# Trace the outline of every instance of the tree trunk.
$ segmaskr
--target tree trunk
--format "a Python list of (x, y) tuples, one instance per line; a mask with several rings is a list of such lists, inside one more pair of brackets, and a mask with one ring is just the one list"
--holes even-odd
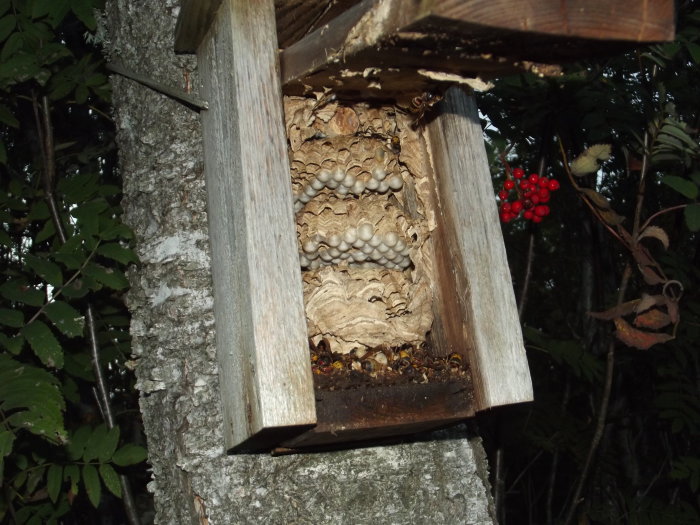
[[(149, 486), (155, 498), (157, 524), (206, 523), (493, 523), (485, 457), (480, 440), (466, 425), (395, 445), (275, 457), (265, 454), (225, 455), (212, 308), (212, 292), (200, 119), (197, 111), (123, 76), (113, 76), (114, 103), (124, 189), (125, 220), (134, 230), (141, 264), (130, 272), (131, 290), (127, 299), (132, 315), (133, 352), (138, 361), (137, 374), (153, 479)], [(111, 0), (106, 9), (108, 59), (163, 84), (185, 88), (188, 81), (197, 92), (195, 57), (173, 54), (174, 25), (178, 11), (178, 0), (153, 0), (146, 2)]]

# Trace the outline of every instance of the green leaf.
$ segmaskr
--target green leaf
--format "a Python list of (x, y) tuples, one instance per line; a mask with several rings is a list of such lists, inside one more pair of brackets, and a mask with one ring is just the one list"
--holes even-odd
[(15, 29), (16, 23), (16, 17), (13, 15), (8, 15), (0, 18), (0, 42), (4, 41), (10, 34)]
[[(673, 121), (667, 118), (666, 122), (660, 131), (663, 134), (671, 135), (683, 142), (689, 147), (696, 150), (699, 148), (698, 143), (684, 131), (685, 124)], [(660, 135), (659, 140), (660, 138), (664, 135)]]
[(68, 304), (62, 301), (55, 301), (50, 303), (44, 308), (44, 312), (60, 332), (69, 337), (75, 337), (83, 335), (84, 323), (84, 317), (74, 308)]
[(116, 451), (120, 435), (120, 429), (117, 425), (108, 430), (106, 437), (103, 439), (98, 451), (98, 460), (102, 463), (108, 462)]
[(695, 199), (698, 195), (698, 186), (691, 181), (678, 176), (667, 175), (662, 178), (662, 182), (681, 194), (690, 199)]
[(56, 232), (55, 227), (52, 221), (46, 221), (42, 229), (39, 231), (34, 240), (37, 244), (49, 239), (54, 236)]
[(0, 458), (3, 458), (9, 455), (12, 451), (15, 438), (15, 434), (8, 430), (2, 430), (0, 433)]
[(14, 55), (24, 47), (25, 43), (24, 33), (18, 31), (11, 34), (3, 46), (0, 55), (0, 62), (6, 61)]
[(88, 354), (83, 352), (74, 354), (68, 353), (65, 356), (64, 365), (64, 369), (69, 375), (88, 381), (93, 382), (95, 381), (91, 358)]
[(80, 268), (84, 261), (85, 257), (81, 254), (74, 253), (69, 253), (55, 252), (52, 257), (57, 261), (63, 264), (70, 270), (76, 270)]
[(99, 473), (105, 485), (109, 491), (117, 497), (121, 499), (122, 495), (121, 486), (119, 476), (112, 466), (108, 463), (104, 463), (99, 466)]
[(689, 230), (695, 232), (700, 231), (700, 204), (690, 204), (685, 208), (684, 213), (685, 220)]
[(6, 423), (16, 427), (24, 428), (53, 442), (63, 441), (65, 434), (63, 426), (63, 412), (65, 408), (65, 403), (61, 394), (58, 381), (53, 375), (46, 370), (22, 363), (4, 354), (0, 354), (0, 410), (6, 413), (11, 411), (14, 413), (6, 419)]
[(693, 61), (696, 65), (700, 63), (700, 45), (694, 43), (686, 43), (686, 47)]
[(19, 126), (19, 122), (11, 111), (4, 105), (0, 103), (0, 122), (1, 122), (11, 127), (18, 128)]
[(43, 279), (54, 287), (60, 287), (63, 283), (63, 278), (61, 270), (59, 266), (49, 260), (32, 255), (25, 255), (25, 264), (32, 269)]
[(80, 470), (77, 464), (65, 465), (63, 477), (64, 481), (70, 481), (71, 486), (70, 491), (76, 496), (79, 492)]
[(51, 464), (47, 472), (47, 490), (49, 497), (53, 503), (56, 503), (63, 481), (63, 467), (59, 465)]
[(21, 328), (24, 324), (24, 315), (21, 311), (8, 309), (4, 308), (0, 308), (0, 324), (11, 327), (16, 328)]
[(105, 446), (105, 441), (107, 438), (108, 430), (105, 424), (101, 424), (94, 428), (90, 437), (87, 442), (83, 458), (86, 461), (92, 461), (98, 458), (102, 450)]
[(98, 508), (101, 498), (101, 484), (97, 470), (92, 464), (85, 464), (82, 469), (82, 477), (84, 486), (89, 499), (94, 508)]
[(127, 443), (116, 451), (112, 457), (112, 462), (119, 466), (127, 466), (137, 464), (145, 460), (147, 456), (147, 452), (145, 448), (131, 443)]
[(118, 243), (109, 243), (98, 246), (97, 253), (111, 259), (115, 260), (120, 263), (126, 265), (130, 263), (138, 263), (138, 259), (135, 254), (131, 249), (123, 247)]
[(8, 337), (6, 334), (0, 333), (0, 345), (12, 354), (17, 355), (21, 352), (22, 348), (23, 348), (25, 339), (21, 334), (13, 337)]
[[(12, 240), (7, 232), (1, 229), (0, 230), (0, 245), (3, 245), (7, 247), (12, 247)], [(0, 141), (0, 163), (4, 164), (5, 163), (2, 156), (2, 152), (4, 145)]]
[(36, 320), (22, 328), (21, 332), (27, 340), (33, 351), (45, 366), (57, 368), (59, 369), (63, 367), (63, 350), (60, 344), (48, 326), (39, 320)]
[(83, 274), (106, 286), (115, 290), (122, 290), (129, 287), (129, 282), (121, 271), (115, 268), (108, 268), (95, 263), (88, 263), (84, 269)]
[(92, 429), (89, 426), (85, 425), (78, 428), (70, 437), (66, 449), (69, 458), (75, 461), (82, 460), (86, 445), (92, 433)]
[(76, 279), (67, 286), (63, 287), (63, 296), (69, 298), (80, 298), (85, 296), (90, 291), (91, 285), (91, 280), (85, 279)]
[(80, 173), (75, 175), (61, 179), (57, 186), (58, 190), (62, 193), (66, 202), (71, 204), (83, 202), (95, 195), (98, 191), (98, 185), (99, 175), (92, 173)]
[(125, 225), (121, 223), (118, 223), (113, 226), (109, 227), (102, 231), (100, 237), (105, 240), (111, 240), (119, 238), (123, 239), (128, 240), (133, 238), (133, 232)]
[(71, 9), (76, 16), (90, 31), (94, 31), (96, 28), (96, 23), (93, 12), (92, 0), (71, 0)]
[(44, 292), (36, 289), (28, 285), (26, 280), (22, 279), (11, 279), (0, 286), (0, 295), (11, 301), (22, 303), (31, 306), (39, 307), (44, 304), (45, 296)]

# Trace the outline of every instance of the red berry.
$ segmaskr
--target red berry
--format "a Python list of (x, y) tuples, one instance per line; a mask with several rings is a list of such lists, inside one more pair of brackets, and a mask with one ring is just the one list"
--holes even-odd
[(520, 168), (514, 168), (512, 172), (514, 178), (519, 179), (521, 179), (525, 174), (524, 170)]
[(515, 200), (511, 205), (511, 212), (518, 214), (523, 208), (523, 203), (519, 200)]
[(541, 216), (535, 215), (532, 218), (533, 223), (541, 223), (543, 219)]
[(530, 197), (530, 199), (532, 202), (532, 203), (536, 205), (540, 203), (540, 198), (538, 194), (536, 193)]
[(548, 200), (550, 196), (550, 191), (546, 188), (540, 188), (537, 192), (540, 198), (540, 201), (544, 200), (542, 199), (546, 199)]
[(539, 175), (534, 173), (530, 175), (528, 179), (531, 184), (535, 184), (537, 183), (539, 179)]
[(511, 221), (512, 219), (512, 217), (510, 213), (508, 212), (501, 212), (500, 214), (500, 218), (502, 222), (507, 223)]
[(521, 179), (520, 184), (521, 189), (526, 190), (528, 190), (530, 187), (530, 183), (526, 180), (522, 180)]
[(515, 183), (514, 181), (509, 179), (504, 182), (503, 187), (506, 190), (511, 190), (515, 187)]
[(523, 217), (528, 220), (530, 220), (532, 219), (534, 215), (532, 211), (531, 210), (527, 210), (523, 213)]
[(523, 201), (523, 205), (524, 209), (528, 209), (532, 208), (534, 204), (533, 204), (532, 200), (528, 199), (524, 199)]
[(501, 190), (498, 194), (498, 198), (503, 201), (507, 200), (509, 195), (509, 192), (505, 190)]
[(560, 188), (560, 185), (558, 181), (554, 179), (553, 179), (549, 181), (548, 185), (548, 189), (551, 191), (555, 191)]
[(510, 212), (511, 210), (511, 203), (507, 202), (504, 202), (501, 206), (501, 212)]
[(539, 205), (535, 207), (534, 211), (535, 215), (542, 217), (548, 215), (550, 211), (548, 206), (544, 205)]
[(550, 180), (545, 177), (541, 177), (538, 181), (538, 185), (543, 188), (547, 188)]

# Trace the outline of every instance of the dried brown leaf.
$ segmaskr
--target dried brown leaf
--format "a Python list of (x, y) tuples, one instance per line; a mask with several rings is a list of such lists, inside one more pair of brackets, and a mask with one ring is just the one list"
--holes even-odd
[(645, 328), (653, 330), (657, 330), (665, 327), (672, 323), (669, 315), (656, 308), (654, 308), (637, 316), (634, 320), (634, 326), (641, 328)]
[(651, 295), (644, 293), (641, 297), (634, 311), (639, 314), (643, 312), (656, 305), (665, 304), (665, 300), (664, 296), (660, 295)]
[(608, 225), (613, 226), (618, 226), (624, 222), (625, 218), (612, 210), (601, 210), (600, 214), (602, 218)]
[(610, 210), (612, 209), (610, 204), (606, 197), (601, 194), (590, 188), (581, 188), (580, 191), (589, 198), (590, 201), (598, 208), (602, 210)]
[(642, 231), (638, 237), (638, 241), (646, 237), (651, 237), (655, 238), (661, 242), (665, 249), (668, 249), (669, 245), (669, 239), (667, 233), (661, 228), (657, 226), (649, 226)]
[(670, 319), (673, 324), (677, 324), (679, 322), (680, 318), (678, 302), (668, 298), (667, 297), (665, 302), (668, 314)]
[(600, 162), (610, 159), (611, 153), (611, 144), (595, 144), (587, 149), (572, 161), (571, 166), (571, 171), (573, 175), (580, 177), (597, 171), (600, 167)]
[(666, 280), (651, 266), (640, 266), (639, 268), (646, 283), (653, 286), (664, 282)]
[(653, 345), (667, 342), (675, 338), (669, 334), (654, 332), (649, 332), (636, 329), (624, 320), (618, 317), (614, 320), (616, 328), (615, 336), (623, 343), (628, 346), (643, 350), (649, 349)]
[(590, 316), (596, 319), (605, 320), (610, 320), (630, 314), (636, 311), (636, 308), (639, 300), (633, 300), (621, 304), (602, 312), (589, 312), (589, 316)]

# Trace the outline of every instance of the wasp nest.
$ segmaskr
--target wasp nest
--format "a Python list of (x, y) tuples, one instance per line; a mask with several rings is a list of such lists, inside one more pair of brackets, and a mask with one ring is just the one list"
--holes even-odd
[(288, 97), (285, 102), (300, 263), (303, 273), (305, 307), (310, 339), (327, 339), (335, 351), (346, 353), (383, 345), (422, 344), (432, 324), (432, 267), (430, 234), (435, 225), (430, 202), (431, 191), (422, 142), (410, 125), (410, 119), (390, 107), (344, 106), (332, 101)]

